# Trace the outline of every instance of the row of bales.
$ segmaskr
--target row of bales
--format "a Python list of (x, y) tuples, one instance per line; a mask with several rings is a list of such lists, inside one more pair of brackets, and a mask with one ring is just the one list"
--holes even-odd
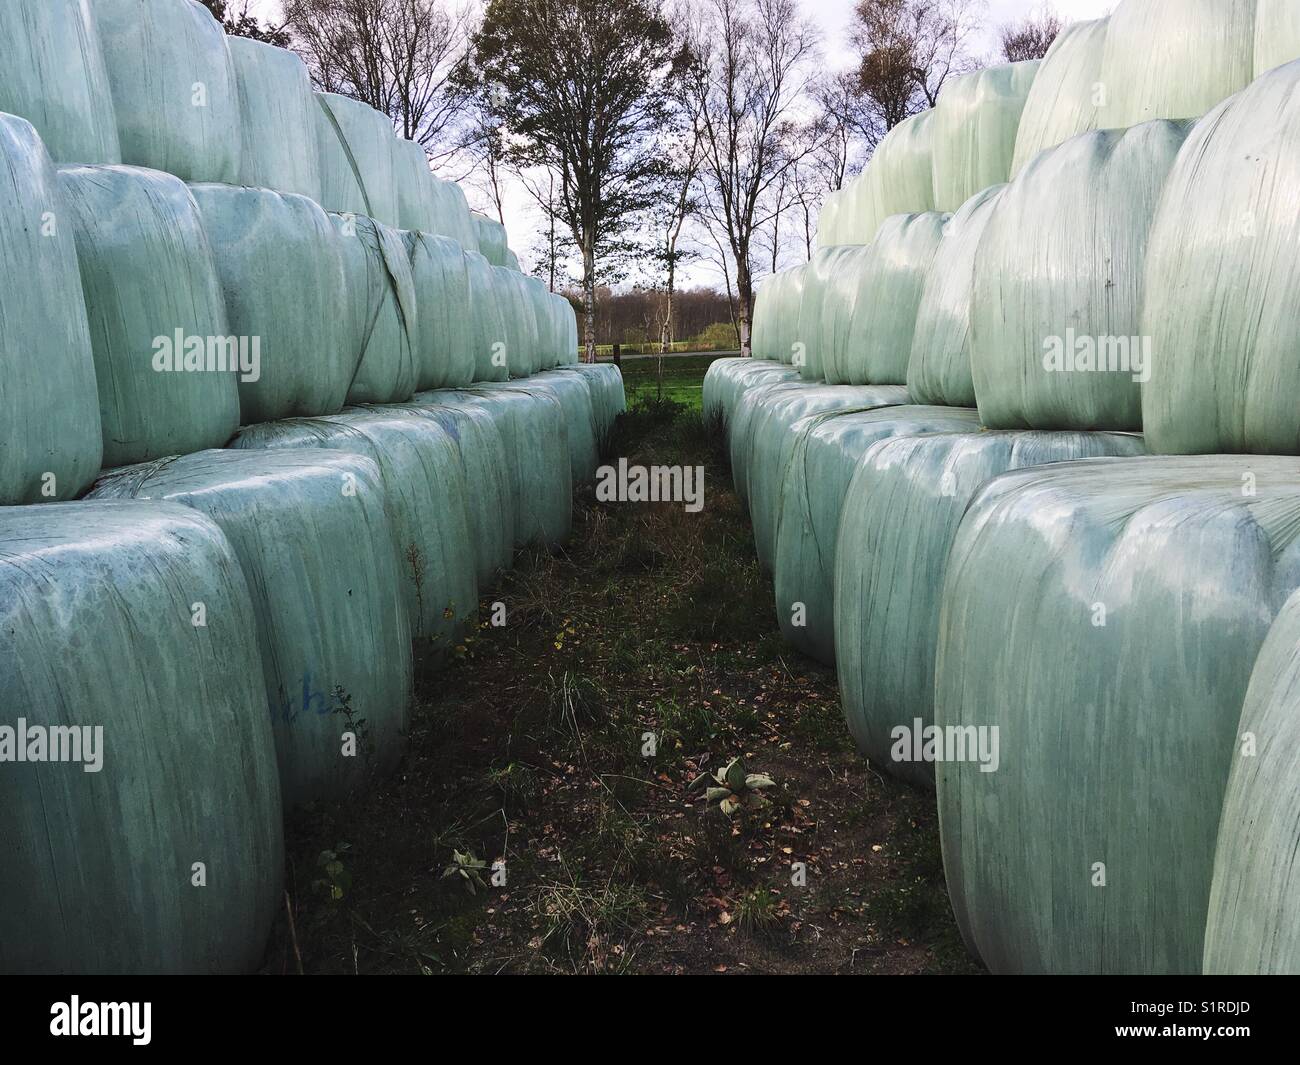
[(408, 729), (416, 661), (435, 671), (478, 622), (479, 598), (524, 545), (555, 545), (569, 534), (573, 483), (593, 477), (601, 440), (624, 405), (617, 369), (576, 365), (576, 323), (570, 304), (520, 272), (500, 225), (470, 212), (459, 187), (432, 176), (420, 147), (397, 137), (387, 117), (351, 99), (313, 92), (304, 64), (291, 52), (225, 34), (204, 6), (189, 0), (9, 0), (0, 6), (0, 716), (0, 970), (11, 972), (229, 972), (257, 967), (281, 896), (285, 809), (358, 794), (400, 762)]
[(847, 729), (872, 763), (937, 793), (945, 871), (954, 912), (968, 947), (994, 972), (1300, 972), (1300, 684), (1300, 257), (1300, 9), (1285, 0), (1123, 0), (1109, 19), (1068, 26), (1042, 61), (980, 70), (948, 84), (935, 107), (891, 131), (864, 172), (824, 210), (813, 261), (771, 277), (759, 293), (752, 358), (715, 363), (706, 382), (706, 411), (725, 420), (736, 486), (751, 512), (760, 562), (773, 573), (778, 621), (793, 645), (837, 669)]

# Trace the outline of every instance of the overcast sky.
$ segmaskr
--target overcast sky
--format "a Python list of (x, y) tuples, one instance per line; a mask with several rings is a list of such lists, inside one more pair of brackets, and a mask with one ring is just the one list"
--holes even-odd
[[(809, 18), (820, 27), (827, 64), (832, 69), (848, 67), (852, 61), (848, 38), (855, 0), (800, 0)], [(540, 232), (540, 217), (526, 194), (520, 187), (507, 190), (504, 207), (505, 219), (511, 245), (519, 255), (524, 269), (529, 270), (533, 265), (532, 245), (535, 233)], [(984, 38), (981, 51), (991, 57), (996, 53), (996, 30), (1002, 24), (1015, 20), (1041, 8), (1044, 0), (985, 0), (986, 9)], [(1054, 0), (1051, 6), (1067, 21), (1095, 18), (1110, 13), (1118, 0)], [(250, 10), (273, 22), (280, 16), (280, 0), (251, 0)], [(688, 272), (686, 284), (703, 284), (722, 283), (716, 272), (700, 264)], [(483, 193), (466, 185), (466, 192), (473, 207), (491, 213), (490, 202)]]

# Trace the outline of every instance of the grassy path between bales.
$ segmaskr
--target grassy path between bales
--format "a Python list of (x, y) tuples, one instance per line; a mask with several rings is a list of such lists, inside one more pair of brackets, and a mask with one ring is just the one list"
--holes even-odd
[[(725, 450), (688, 405), (650, 401), (633, 380), (634, 409), (621, 420), (612, 452), (633, 462), (706, 465), (707, 491), (704, 512), (687, 515), (680, 504), (597, 504), (590, 488), (579, 494), (573, 538), (562, 553), (528, 555), (483, 604), (484, 626), (449, 669), (418, 682), (410, 751), (397, 775), (350, 802), (298, 814), (289, 826), (287, 898), (264, 963), (267, 972), (347, 973), (536, 972), (918, 973), (975, 971), (956, 934), (944, 888), (933, 797), (883, 777), (855, 753), (842, 722), (833, 675), (785, 648), (775, 628), (770, 583), (757, 568), (747, 517), (730, 489)], [(737, 757), (776, 782), (768, 807), (728, 817), (688, 790), (694, 778)], [(506, 604), (506, 626), (489, 624), (494, 602)], [(792, 884), (792, 863), (806, 865), (806, 887)], [(504, 858), (505, 885), (493, 884), (493, 863)], [(644, 758), (645, 733), (655, 733), (657, 754)]]

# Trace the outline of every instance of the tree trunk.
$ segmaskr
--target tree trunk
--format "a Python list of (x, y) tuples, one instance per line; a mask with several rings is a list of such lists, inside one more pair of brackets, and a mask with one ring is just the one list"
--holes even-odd
[(588, 363), (597, 362), (595, 335), (595, 297), (594, 250), (588, 240), (584, 245), (583, 253), (584, 269), (583, 284), (584, 306), (584, 361)]
[(675, 278), (675, 263), (670, 253), (667, 275), (665, 315), (662, 336), (662, 352), (666, 354), (670, 352), (672, 342), (674, 338), (673, 327), (673, 309)]
[(746, 254), (737, 258), (736, 278), (737, 282), (737, 321), (741, 353), (741, 357), (752, 357), (752, 349), (750, 333), (752, 300), (753, 295), (752, 280)]

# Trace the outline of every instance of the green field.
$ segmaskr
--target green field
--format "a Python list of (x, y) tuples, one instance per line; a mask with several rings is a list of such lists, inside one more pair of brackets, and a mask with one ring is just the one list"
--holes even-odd
[[(710, 354), (671, 357), (663, 359), (663, 398), (682, 405), (693, 411), (699, 411), (701, 407), (703, 377), (709, 365), (717, 358), (726, 356)], [(652, 399), (658, 396), (660, 385), (657, 375), (658, 360), (651, 357), (623, 361), (622, 368), (628, 403), (631, 407), (638, 399)]]

